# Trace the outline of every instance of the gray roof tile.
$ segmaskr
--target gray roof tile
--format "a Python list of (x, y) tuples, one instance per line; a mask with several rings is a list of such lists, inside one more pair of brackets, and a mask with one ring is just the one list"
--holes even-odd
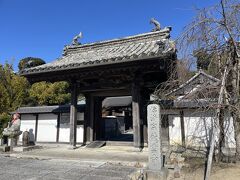
[[(14, 113), (16, 112), (21, 114), (25, 114), (40, 113), (65, 113), (70, 112), (70, 105), (57, 105), (55, 106), (44, 106), (28, 107), (21, 107), (17, 109)], [(85, 107), (85, 105), (79, 105), (77, 106), (78, 112), (83, 112)]]
[[(86, 67), (125, 62), (164, 56), (168, 53), (175, 53), (174, 43), (169, 40), (171, 28), (165, 28), (159, 31), (142, 34), (128, 37), (125, 38), (99, 42), (88, 44), (80, 45), (76, 45), (66, 46), (64, 51), (64, 55), (59, 59), (58, 59), (53, 62), (49, 63), (39, 66), (23, 70), (21, 73), (23, 74), (28, 74), (44, 72), (53, 71)], [(172, 45), (172, 49), (165, 51), (169, 44)], [(159, 44), (165, 44), (164, 48)]]

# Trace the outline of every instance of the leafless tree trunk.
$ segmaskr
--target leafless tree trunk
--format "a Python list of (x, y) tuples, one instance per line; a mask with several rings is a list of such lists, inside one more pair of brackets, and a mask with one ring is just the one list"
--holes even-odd
[(211, 136), (211, 140), (209, 153), (208, 157), (206, 173), (205, 174), (205, 178), (203, 179), (208, 180), (210, 177), (211, 170), (212, 164), (212, 162), (214, 150), (216, 137), (218, 137), (219, 120), (221, 119), (221, 107), (224, 101), (224, 95), (226, 83), (227, 78), (229, 70), (229, 63), (230, 57), (225, 67), (222, 79), (221, 80), (221, 84), (218, 101), (217, 106), (218, 106), (216, 112), (216, 116), (213, 128), (213, 131)]

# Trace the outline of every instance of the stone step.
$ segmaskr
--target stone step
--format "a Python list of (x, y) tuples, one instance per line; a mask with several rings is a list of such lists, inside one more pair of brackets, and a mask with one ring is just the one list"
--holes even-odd
[(133, 142), (129, 142), (119, 141), (106, 141), (106, 145), (109, 146), (133, 146)]
[(87, 148), (99, 148), (106, 145), (106, 141), (94, 141), (92, 142), (85, 147)]

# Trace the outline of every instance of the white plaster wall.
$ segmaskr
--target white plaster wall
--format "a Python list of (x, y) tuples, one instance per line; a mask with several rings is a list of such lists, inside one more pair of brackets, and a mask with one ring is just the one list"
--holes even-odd
[(211, 134), (212, 124), (212, 118), (210, 117), (184, 117), (185, 136), (186, 145), (189, 146), (194, 146), (207, 147), (209, 144), (209, 134)]
[[(29, 114), (25, 115), (23, 115), (25, 114), (21, 115), (21, 123), (20, 130), (24, 132), (25, 131), (27, 130), (28, 132), (29, 130), (33, 132), (33, 136), (30, 136), (31, 139), (29, 140), (34, 141), (35, 133), (35, 132), (36, 116), (30, 114), (28, 115)], [(22, 135), (20, 135), (19, 140), (20, 141), (22, 141)]]
[[(184, 111), (184, 119), (185, 137), (186, 145), (189, 146), (196, 146), (205, 147), (209, 145), (209, 137), (211, 133), (212, 129), (213, 116), (213, 112), (200, 112), (192, 111), (188, 110), (190, 111)], [(170, 144), (173, 145), (180, 145), (182, 144), (181, 137), (181, 131), (180, 116), (179, 114), (176, 110), (173, 114), (168, 116), (169, 118), (169, 132)], [(232, 118), (225, 118), (225, 129), (226, 139), (225, 146), (228, 147), (235, 148), (234, 131), (233, 122)]]
[[(70, 142), (70, 129), (69, 125), (60, 125), (59, 134), (59, 142)], [(83, 126), (81, 125), (77, 125), (77, 141), (78, 143), (82, 143), (83, 141)]]
[(82, 125), (78, 125), (77, 128), (77, 141), (78, 143), (82, 143), (83, 141), (83, 132), (84, 130)]
[[(64, 122), (66, 123), (60, 123), (59, 136), (59, 142), (70, 142), (70, 127), (69, 122), (70, 124), (70, 119), (68, 119), (68, 120)], [(83, 141), (83, 126), (81, 125), (77, 125), (77, 143), (82, 143)], [(77, 116), (77, 120), (84, 120), (84, 113), (79, 113), (78, 111)], [(68, 118), (70, 118), (69, 116)]]
[(37, 142), (56, 142), (57, 126), (57, 115), (48, 113), (50, 114), (39, 114), (38, 125), (37, 138)]
[(234, 138), (234, 132), (233, 119), (228, 117), (225, 117), (225, 124), (224, 122), (225, 130), (226, 137), (225, 140), (225, 147), (235, 148), (236, 146), (236, 142)]
[(70, 128), (69, 124), (60, 124), (59, 135), (59, 142), (70, 142)]
[(77, 120), (84, 120), (84, 113), (82, 113), (78, 112), (77, 115)]
[(177, 145), (182, 144), (181, 135), (181, 130), (180, 117), (176, 115), (170, 115), (168, 116), (169, 120), (169, 134), (170, 144), (173, 145)]
[[(84, 126), (82, 125), (77, 125), (77, 143), (83, 143), (84, 130)], [(77, 115), (77, 120), (79, 121), (83, 121), (84, 119), (84, 113), (82, 113), (78, 112)]]

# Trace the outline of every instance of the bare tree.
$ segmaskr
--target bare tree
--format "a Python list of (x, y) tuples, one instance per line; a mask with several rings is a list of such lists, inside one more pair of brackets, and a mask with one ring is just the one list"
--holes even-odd
[(219, 4), (211, 7), (197, 10), (197, 15), (193, 21), (188, 25), (186, 26), (182, 35), (179, 39), (180, 48), (181, 47), (185, 48), (184, 52), (190, 53), (194, 51), (203, 50), (207, 53), (212, 54), (209, 64), (213, 64), (217, 65), (215, 73), (213, 75), (218, 77), (221, 79), (221, 83), (217, 105), (215, 119), (215, 125), (213, 129), (212, 138), (208, 159), (208, 167), (207, 167), (205, 179), (208, 179), (210, 175), (213, 153), (214, 152), (215, 136), (219, 137), (218, 128), (222, 124), (221, 117), (222, 109), (228, 108), (230, 111), (233, 118), (235, 132), (236, 150), (236, 157), (240, 160), (240, 118), (239, 107), (240, 109), (239, 100), (239, 79), (240, 75), (239, 71), (240, 65), (239, 60), (240, 54), (239, 48), (240, 26), (240, 2), (233, 0), (220, 0)]
[[(236, 159), (240, 160), (240, 102), (239, 100), (240, 96), (239, 92), (240, 72), (240, 49), (239, 51), (240, 43), (239, 44), (240, 36), (240, 2), (237, 0), (219, 0), (219, 3), (210, 7), (201, 9), (197, 9), (197, 14), (193, 21), (185, 27), (183, 32), (177, 42), (180, 52), (188, 57), (196, 56), (196, 53), (203, 52), (202, 56), (209, 55), (208, 62), (203, 65), (207, 65), (208, 70), (213, 76), (218, 77), (221, 81), (217, 88), (207, 87), (212, 91), (207, 93), (204, 91), (200, 92), (201, 96), (207, 98), (211, 97), (212, 93), (217, 94), (218, 95), (211, 100), (216, 100), (211, 104), (207, 107), (215, 110), (214, 125), (210, 140), (211, 140), (209, 153), (208, 154), (208, 161), (205, 175), (205, 179), (208, 180), (210, 175), (214, 150), (217, 147), (219, 152), (219, 158), (221, 161), (222, 151), (222, 147), (224, 143), (224, 115), (225, 109), (229, 111), (233, 119), (236, 148)], [(176, 84), (180, 82), (181, 78), (176, 79), (173, 75), (168, 81), (163, 83), (157, 88), (156, 93), (160, 98), (166, 98), (166, 95), (169, 90), (174, 89)], [(178, 78), (180, 74), (177, 69)], [(200, 97), (192, 97), (197, 99)], [(214, 144), (218, 141), (217, 145)]]

